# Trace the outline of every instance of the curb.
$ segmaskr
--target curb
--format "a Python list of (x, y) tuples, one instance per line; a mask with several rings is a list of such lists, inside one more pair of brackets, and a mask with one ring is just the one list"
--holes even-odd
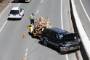
[(80, 18), (77, 12), (76, 7), (74, 1), (75, 0), (71, 0), (72, 7), (73, 13), (75, 20), (75, 21), (79, 35), (80, 35), (82, 44), (83, 44), (85, 50), (88, 58), (86, 59), (89, 60), (90, 58), (90, 41), (83, 27), (81, 23)]

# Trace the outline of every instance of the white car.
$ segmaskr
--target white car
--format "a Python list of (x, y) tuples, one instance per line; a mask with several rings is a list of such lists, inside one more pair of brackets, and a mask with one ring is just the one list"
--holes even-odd
[(22, 18), (24, 15), (24, 9), (17, 7), (13, 7), (10, 12), (8, 16), (8, 19), (22, 19)]

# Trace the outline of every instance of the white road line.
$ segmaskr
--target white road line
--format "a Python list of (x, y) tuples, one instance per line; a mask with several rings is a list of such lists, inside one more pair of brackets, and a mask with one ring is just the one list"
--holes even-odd
[(0, 29), (0, 31), (1, 33), (4, 28), (7, 22), (7, 20), (6, 20), (3, 25)]
[(39, 10), (38, 10), (34, 13), (37, 14), (39, 13)]
[(63, 30), (63, 18), (62, 15), (63, 17), (62, 12), (63, 12), (62, 9), (62, 0), (61, 1), (61, 27)]
[(28, 48), (26, 48), (25, 51), (25, 53), (21, 59), (22, 60), (28, 60), (27, 55), (28, 57)]
[(81, 0), (80, 1), (81, 5), (89, 21), (90, 21), (90, 18), (85, 9), (83, 4)]
[(40, 3), (43, 3), (44, 1), (45, 0), (41, 0)]
[(68, 54), (64, 55), (66, 56), (66, 60), (69, 60)]
[[(63, 12), (62, 8), (63, 10), (62, 6), (63, 4), (62, 0), (61, 0), (61, 28), (64, 29), (63, 24), (63, 13), (62, 12)], [(68, 54), (65, 55), (66, 59), (67, 60), (69, 60), (68, 55)]]
[(28, 48), (26, 48), (25, 53), (24, 57), (25, 56), (29, 55), (28, 54)]

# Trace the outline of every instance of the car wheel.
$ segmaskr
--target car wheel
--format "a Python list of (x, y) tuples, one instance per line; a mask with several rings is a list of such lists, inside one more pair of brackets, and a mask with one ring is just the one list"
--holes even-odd
[(59, 46), (58, 51), (59, 49), (59, 53), (64, 54), (68, 53), (66, 52), (68, 51), (63, 51)]
[(47, 41), (49, 40), (45, 37), (44, 36), (41, 40), (44, 45), (47, 46)]

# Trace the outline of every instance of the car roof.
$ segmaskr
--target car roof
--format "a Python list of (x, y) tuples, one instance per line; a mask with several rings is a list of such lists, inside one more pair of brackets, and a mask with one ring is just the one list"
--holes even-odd
[(19, 7), (14, 7), (10, 10), (19, 10)]
[(48, 29), (57, 33), (61, 33), (65, 34), (68, 33), (68, 32), (60, 28), (55, 27), (53, 28), (48, 28)]

